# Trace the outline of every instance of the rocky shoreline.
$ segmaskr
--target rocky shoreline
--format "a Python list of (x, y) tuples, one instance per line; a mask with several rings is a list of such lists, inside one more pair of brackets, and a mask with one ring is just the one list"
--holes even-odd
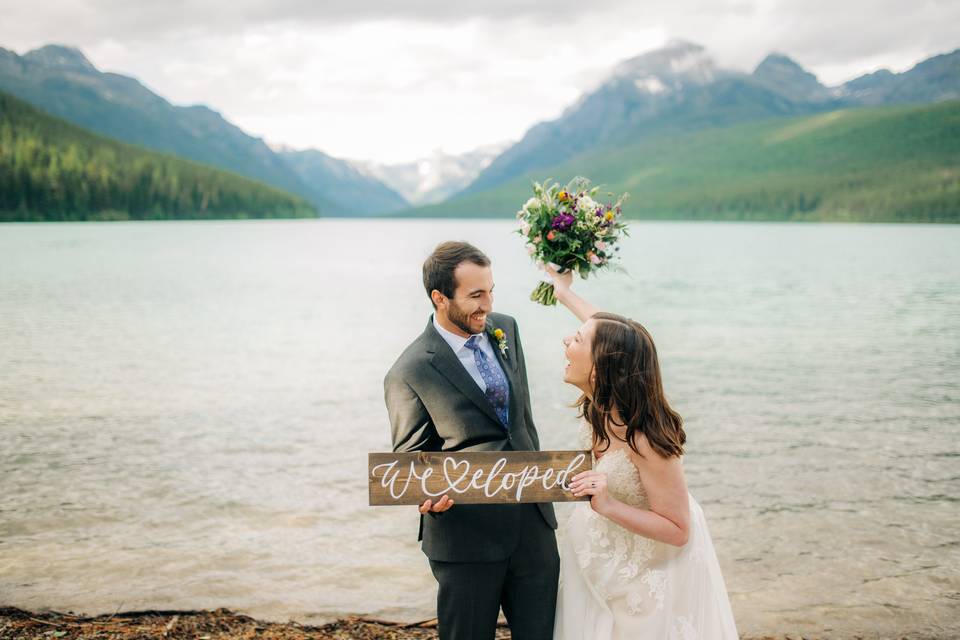
[[(25, 639), (48, 640), (91, 640), (95, 639), (130, 640), (145, 638), (161, 638), (169, 640), (235, 640), (252, 638), (274, 640), (424, 640), (437, 638), (436, 620), (402, 623), (359, 617), (349, 617), (319, 626), (303, 625), (293, 621), (283, 623), (262, 621), (224, 609), (193, 611), (149, 611), (127, 612), (90, 617), (58, 612), (33, 612), (7, 607), (0, 609), (0, 640)], [(497, 640), (510, 638), (509, 630), (503, 626), (497, 633)]]
[[(193, 611), (137, 611), (90, 617), (60, 612), (31, 612), (11, 607), (0, 607), (0, 640), (26, 639), (47, 640), (129, 640), (148, 638), (160, 638), (168, 640), (244, 640), (248, 639), (285, 640), (422, 640), (437, 638), (436, 619), (410, 623), (401, 623), (362, 617), (349, 617), (319, 626), (303, 625), (293, 621), (283, 623), (262, 621), (224, 609)], [(813, 636), (781, 635), (777, 636), (744, 636), (741, 640), (829, 640)], [(856, 635), (848, 640), (902, 640), (899, 636), (882, 638), (875, 634)], [(511, 638), (510, 630), (502, 624), (497, 630), (496, 639), (503, 640)]]

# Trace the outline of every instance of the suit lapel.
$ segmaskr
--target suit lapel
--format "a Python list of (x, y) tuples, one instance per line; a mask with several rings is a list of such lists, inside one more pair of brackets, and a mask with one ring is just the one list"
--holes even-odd
[(433, 354), (431, 364), (468, 398), (498, 424), (501, 424), (495, 410), (477, 384), (463, 366), (449, 345), (437, 332), (433, 325), (431, 319), (424, 334), (427, 340), (427, 351)]

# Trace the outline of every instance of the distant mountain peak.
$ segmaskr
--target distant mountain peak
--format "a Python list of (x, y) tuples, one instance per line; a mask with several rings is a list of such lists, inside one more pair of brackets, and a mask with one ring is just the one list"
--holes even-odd
[(887, 69), (881, 69), (854, 79), (838, 88), (838, 93), (845, 98), (853, 100), (865, 105), (894, 104), (933, 102), (944, 100), (954, 100), (960, 98), (960, 48), (951, 52), (934, 56), (920, 62), (904, 73), (894, 73)]
[[(637, 86), (648, 85), (661, 88), (664, 80), (682, 79), (700, 84), (712, 81), (716, 75), (717, 65), (703, 46), (683, 40), (672, 40), (664, 46), (621, 62), (614, 69), (611, 76), (639, 82)], [(656, 78), (660, 82), (650, 82), (651, 78)]]
[(441, 201), (469, 185), (493, 160), (497, 156), (513, 143), (501, 142), (482, 146), (466, 153), (452, 154), (437, 150), (429, 155), (409, 162), (392, 164), (358, 161), (353, 164), (361, 172), (379, 180), (404, 196), (408, 202), (418, 205), (434, 203)]
[(95, 67), (78, 48), (62, 45), (46, 45), (37, 49), (32, 50), (23, 55), (23, 59), (33, 63), (51, 67), (69, 68), (96, 71)]
[(766, 56), (756, 69), (754, 74), (764, 69), (776, 68), (783, 69), (791, 69), (805, 72), (801, 65), (785, 54), (777, 52), (772, 52)]
[(766, 56), (753, 72), (753, 76), (765, 85), (794, 100), (817, 102), (828, 100), (831, 96), (830, 91), (820, 83), (816, 76), (785, 54), (775, 52)]
[(862, 75), (845, 83), (841, 88), (845, 94), (854, 95), (864, 92), (869, 92), (875, 89), (891, 85), (896, 82), (896, 74), (885, 68), (881, 68), (876, 71)]

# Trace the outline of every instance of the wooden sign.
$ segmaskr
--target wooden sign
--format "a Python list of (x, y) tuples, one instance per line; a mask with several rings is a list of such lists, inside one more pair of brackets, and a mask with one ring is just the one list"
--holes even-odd
[(574, 476), (591, 468), (590, 451), (505, 451), (485, 452), (454, 452), (370, 453), (368, 459), (369, 504), (373, 506), (390, 505), (418, 505), (429, 499), (436, 500), (445, 495), (460, 504), (489, 504), (574, 501), (588, 500), (589, 496), (575, 498), (568, 488)]

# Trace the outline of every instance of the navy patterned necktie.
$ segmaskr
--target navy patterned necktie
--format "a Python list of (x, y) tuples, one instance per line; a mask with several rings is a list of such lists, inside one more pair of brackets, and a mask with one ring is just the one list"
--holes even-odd
[(494, 408), (498, 417), (506, 428), (509, 424), (509, 387), (504, 374), (497, 362), (491, 362), (478, 343), (478, 336), (473, 335), (466, 341), (465, 346), (473, 351), (474, 359), (486, 387), (485, 396)]

